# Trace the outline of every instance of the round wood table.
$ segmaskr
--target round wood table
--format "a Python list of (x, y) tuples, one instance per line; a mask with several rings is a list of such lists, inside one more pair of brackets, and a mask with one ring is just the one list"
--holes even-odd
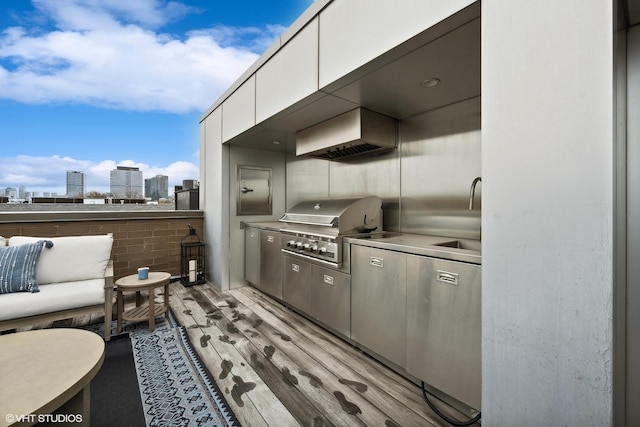
[(90, 399), (89, 384), (103, 364), (105, 347), (103, 339), (96, 333), (78, 329), (55, 328), (13, 333), (0, 336), (0, 426), (17, 425), (32, 425), (38, 423), (55, 423), (61, 425), (90, 425)]
[[(123, 320), (137, 322), (144, 321), (148, 321), (150, 331), (155, 331), (155, 317), (164, 313), (168, 319), (169, 301), (169, 291), (170, 273), (164, 272), (149, 272), (147, 279), (139, 280), (137, 274), (126, 276), (115, 281), (117, 289), (117, 333), (122, 332), (122, 324)], [(123, 292), (136, 292), (136, 307), (125, 311), (124, 308)], [(164, 286), (164, 304), (155, 304), (155, 288)], [(149, 295), (148, 305), (142, 307), (140, 291), (148, 291)]]

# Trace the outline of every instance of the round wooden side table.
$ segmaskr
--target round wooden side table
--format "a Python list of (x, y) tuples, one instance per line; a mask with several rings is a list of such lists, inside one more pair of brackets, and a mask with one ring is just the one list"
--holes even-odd
[[(149, 272), (147, 279), (139, 280), (137, 274), (126, 276), (119, 279), (115, 282), (117, 290), (117, 333), (122, 332), (122, 324), (123, 320), (135, 322), (148, 321), (150, 331), (155, 331), (155, 317), (164, 313), (166, 318), (168, 318), (169, 302), (169, 291), (170, 273), (164, 272)], [(130, 309), (125, 311), (124, 307), (123, 292), (136, 292), (136, 307)], [(159, 304), (155, 303), (155, 288), (164, 286), (164, 304)], [(142, 307), (140, 291), (148, 291), (149, 295), (148, 305)]]

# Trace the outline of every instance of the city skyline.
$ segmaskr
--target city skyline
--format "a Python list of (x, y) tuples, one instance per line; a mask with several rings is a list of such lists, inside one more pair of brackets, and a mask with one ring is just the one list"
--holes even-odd
[(199, 179), (199, 119), (214, 100), (242, 74), (314, 0), (282, 0), (266, 6), (257, 0), (209, 3), (196, 0), (137, 0), (133, 2), (107, 2), (95, 0), (52, 0), (24, 1), (9, 0), (0, 3), (0, 145), (0, 188), (26, 186), (37, 192), (66, 193), (64, 177), (67, 170), (85, 171), (87, 191), (108, 192), (110, 171), (119, 165), (140, 168), (145, 176), (168, 175), (171, 188), (186, 179)]
[[(99, 191), (94, 189), (88, 188), (84, 185), (84, 171), (66, 171), (66, 182), (65, 186), (67, 191), (63, 193), (30, 191), (28, 187), (24, 185), (0, 187), (0, 196), (8, 197), (12, 200), (24, 201), (32, 197), (52, 197), (75, 198), (85, 198), (89, 195), (101, 194), (112, 197), (133, 198), (144, 198), (154, 200), (169, 198), (174, 189), (173, 187), (169, 193), (169, 176), (159, 174), (149, 178), (144, 178), (144, 174), (141, 171), (140, 180), (145, 184), (138, 186), (144, 190), (139, 194), (134, 194), (131, 191), (121, 194), (111, 186), (107, 191)], [(129, 167), (118, 166), (113, 170), (109, 172), (111, 176), (115, 170), (124, 169), (138, 169), (133, 167)], [(78, 185), (82, 185), (83, 190), (70, 192), (69, 188), (77, 188)], [(154, 194), (149, 196), (147, 193), (147, 188), (153, 188)], [(196, 177), (191, 179), (182, 180), (181, 184), (187, 181), (197, 181)], [(78, 184), (78, 180), (82, 180), (82, 184)], [(182, 185), (175, 185), (178, 189)], [(82, 178), (78, 177), (82, 174)]]

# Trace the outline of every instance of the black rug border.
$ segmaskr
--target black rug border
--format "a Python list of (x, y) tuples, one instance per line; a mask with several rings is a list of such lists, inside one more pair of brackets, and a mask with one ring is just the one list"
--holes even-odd
[[(139, 425), (139, 423), (146, 424), (142, 401), (133, 352), (133, 345), (129, 332), (124, 332), (113, 337), (111, 341), (105, 343), (105, 359), (99, 371), (92, 380), (91, 384), (90, 413), (91, 425), (110, 427), (115, 421), (119, 422), (123, 421), (116, 415), (111, 412), (122, 413), (122, 406), (128, 407), (128, 426)], [(135, 388), (131, 391), (135, 394), (125, 401), (118, 400), (120, 396), (112, 396), (113, 392), (113, 379), (104, 375), (103, 369), (107, 360), (107, 349), (110, 343), (115, 343), (112, 345), (125, 345), (128, 349), (128, 361), (134, 377), (130, 382), (130, 386)], [(101, 381), (102, 390), (99, 397), (96, 394), (96, 380)], [(134, 416), (130, 412), (134, 406), (136, 411)], [(135, 404), (129, 407), (133, 402), (135, 399)], [(124, 389), (118, 389), (121, 393)], [(115, 374), (111, 371), (111, 375)]]

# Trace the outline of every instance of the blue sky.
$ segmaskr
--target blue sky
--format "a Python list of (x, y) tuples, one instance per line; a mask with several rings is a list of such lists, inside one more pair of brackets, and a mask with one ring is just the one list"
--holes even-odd
[(146, 178), (161, 174), (168, 175), (171, 188), (186, 179), (198, 179), (199, 117), (314, 0), (240, 0), (234, 1), (212, 0), (1, 0), (0, 5), (0, 188), (25, 186), (28, 191), (65, 193), (66, 170), (85, 171), (87, 191), (109, 191), (109, 171), (119, 165), (140, 167)]

